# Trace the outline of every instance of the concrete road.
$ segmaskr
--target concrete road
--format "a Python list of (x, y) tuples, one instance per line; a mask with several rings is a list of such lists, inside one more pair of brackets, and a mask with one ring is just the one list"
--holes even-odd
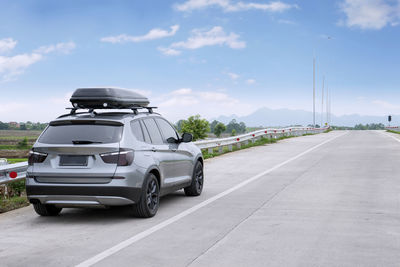
[(49, 218), (37, 216), (30, 207), (0, 215), (0, 266), (111, 266), (400, 266), (400, 143), (399, 136), (375, 131), (363, 131), (343, 132), (334, 131), (329, 133), (288, 139), (276, 144), (253, 148), (228, 154), (206, 161), (206, 184), (202, 196), (194, 198), (185, 197), (181, 191), (162, 199), (159, 213), (153, 219), (138, 219), (130, 217), (128, 208), (97, 210), (65, 209), (59, 217)]

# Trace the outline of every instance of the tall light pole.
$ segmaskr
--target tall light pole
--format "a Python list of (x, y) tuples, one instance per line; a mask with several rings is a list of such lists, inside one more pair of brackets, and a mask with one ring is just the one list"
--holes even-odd
[(323, 76), (322, 91), (321, 107), (321, 123), (320, 127), (322, 128), (323, 124), (323, 114), (324, 98), (324, 90), (325, 76)]
[(313, 126), (315, 129), (315, 122), (316, 118), (315, 113), (315, 55), (314, 53), (313, 60)]
[(328, 85), (327, 84), (326, 93), (326, 123), (329, 124), (329, 107), (330, 103), (329, 102), (329, 94), (330, 94)]
[[(315, 79), (316, 61), (315, 52), (316, 44), (314, 44), (313, 59), (313, 126), (315, 129), (316, 117), (316, 102), (315, 95), (316, 97), (315, 86)], [(326, 36), (323, 38), (326, 38), (327, 40), (331, 40), (334, 39), (330, 36)], [(323, 112), (323, 108), (322, 106), (321, 119), (321, 125), (323, 120)], [(322, 98), (322, 103), (323, 101), (323, 96)], [(322, 128), (322, 125), (321, 126)]]

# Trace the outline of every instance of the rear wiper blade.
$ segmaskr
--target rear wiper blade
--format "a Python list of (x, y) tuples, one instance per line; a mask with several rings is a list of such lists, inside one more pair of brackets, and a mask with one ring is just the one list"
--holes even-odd
[(73, 140), (72, 143), (75, 144), (90, 144), (99, 143), (103, 143), (101, 142), (86, 140)]

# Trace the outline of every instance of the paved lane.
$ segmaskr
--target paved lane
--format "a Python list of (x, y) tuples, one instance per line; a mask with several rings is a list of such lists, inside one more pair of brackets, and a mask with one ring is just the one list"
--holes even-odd
[[(279, 167), (251, 182), (132, 244), (98, 262), (98, 266), (124, 266), (128, 265), (145, 266), (250, 266), (307, 266), (311, 265), (354, 266), (398, 265), (400, 257), (400, 184), (398, 159), (400, 155), (400, 142), (378, 132), (364, 131), (346, 133), (338, 132), (288, 139), (277, 144), (254, 148), (224, 155), (206, 162), (206, 186), (203, 196), (196, 198), (186, 198), (181, 191), (162, 199), (160, 210), (156, 217), (148, 220), (130, 218), (128, 209), (94, 210), (64, 210), (59, 218), (43, 218), (36, 216), (30, 207), (0, 215), (0, 265), (11, 266), (29, 265), (34, 266), (70, 266), (79, 264), (102, 252), (175, 216), (275, 166)], [(311, 148), (316, 148), (306, 154), (300, 155)], [(331, 142), (317, 146), (335, 137)]]

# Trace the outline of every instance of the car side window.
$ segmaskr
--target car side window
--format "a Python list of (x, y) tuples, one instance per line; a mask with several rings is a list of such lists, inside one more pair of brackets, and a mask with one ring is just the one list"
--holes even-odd
[(176, 132), (172, 126), (165, 120), (160, 118), (157, 118), (155, 119), (163, 135), (164, 142), (167, 143), (168, 138), (172, 137), (177, 140), (178, 140), (178, 136)]
[(143, 121), (147, 129), (150, 136), (151, 140), (153, 144), (163, 144), (163, 142), (161, 134), (157, 125), (154, 119), (150, 118), (148, 119), (144, 119)]
[(144, 142), (144, 138), (142, 128), (140, 123), (139, 120), (136, 120), (131, 122), (131, 129), (134, 135), (138, 141)]
[(147, 143), (152, 143), (150, 136), (146, 127), (143, 122), (144, 121), (140, 121), (140, 125), (141, 124), (144, 136), (144, 141)]

